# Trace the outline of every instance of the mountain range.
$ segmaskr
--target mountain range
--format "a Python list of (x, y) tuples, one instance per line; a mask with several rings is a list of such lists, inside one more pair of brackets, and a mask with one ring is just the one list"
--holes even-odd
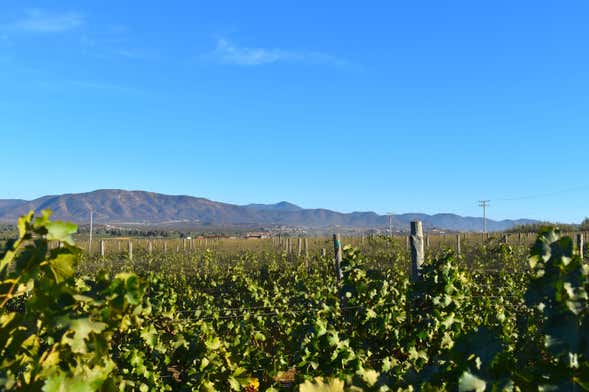
[[(342, 213), (326, 209), (306, 209), (285, 201), (274, 204), (258, 204), (238, 205), (214, 201), (200, 197), (167, 195), (153, 192), (105, 189), (84, 193), (44, 196), (34, 200), (0, 199), (0, 222), (15, 222), (17, 218), (31, 210), (38, 212), (48, 208), (53, 210), (53, 218), (87, 224), (89, 220), (89, 210), (93, 211), (93, 218), (96, 223), (108, 224), (177, 225), (238, 227), (281, 226), (290, 226), (316, 228), (341, 227), (364, 229), (387, 228), (389, 224), (388, 216), (369, 212)], [(432, 215), (415, 213), (393, 215), (392, 224), (395, 229), (407, 230), (410, 220), (422, 220), (426, 229), (434, 228), (457, 231), (480, 231), (483, 219), (475, 217), (464, 217), (453, 214), (438, 214)], [(538, 222), (530, 219), (507, 220), (497, 221), (487, 219), (487, 227), (489, 231), (501, 231), (517, 225)]]

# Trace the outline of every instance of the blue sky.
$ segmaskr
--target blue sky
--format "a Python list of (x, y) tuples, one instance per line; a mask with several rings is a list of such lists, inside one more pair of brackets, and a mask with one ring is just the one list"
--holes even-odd
[(325, 207), (342, 211), (447, 212), (480, 216), (479, 199), (491, 199), (490, 218), (525, 217), (577, 222), (588, 215), (589, 79), (589, 4), (585, 1), (476, 1), (346, 2), (342, 1), (232, 1), (228, 2), (62, 1), (4, 1), (0, 13), (0, 163), (4, 169), (0, 198), (33, 198), (47, 194), (87, 191), (102, 188), (140, 189), (172, 194), (187, 194), (236, 203), (290, 201), (305, 207)]

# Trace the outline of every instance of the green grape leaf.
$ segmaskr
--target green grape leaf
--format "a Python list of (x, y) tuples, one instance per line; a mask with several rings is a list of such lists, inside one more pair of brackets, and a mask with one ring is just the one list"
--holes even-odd
[(486, 387), (486, 382), (477, 377), (468, 371), (465, 371), (461, 376), (459, 380), (459, 391), (462, 392), (471, 392), (469, 391), (481, 392), (485, 391)]
[(21, 238), (21, 239), (25, 236), (27, 232), (27, 228), (28, 224), (32, 221), (32, 219), (34, 212), (32, 209), (27, 215), (19, 217), (17, 224), (19, 234), (19, 238)]
[(69, 320), (68, 324), (70, 329), (62, 338), (62, 343), (69, 345), (71, 348), (72, 352), (79, 353), (88, 353), (88, 348), (86, 342), (92, 332), (98, 334), (107, 328), (107, 324), (100, 322), (95, 322), (87, 318), (81, 318), (79, 319)]
[(49, 377), (46, 381), (44, 386), (42, 390), (45, 392), (94, 392), (95, 388), (88, 384), (84, 379), (80, 378), (67, 378), (62, 374), (57, 375)]
[(308, 380), (304, 383), (299, 386), (299, 392), (344, 392), (344, 383), (342, 380), (333, 378), (329, 379), (326, 383), (322, 378), (317, 378), (312, 382)]
[(77, 225), (73, 223), (68, 222), (56, 221), (51, 221), (44, 223), (47, 230), (47, 240), (61, 241), (70, 245), (74, 246), (74, 241), (71, 235), (77, 232)]
[(54, 257), (48, 260), (49, 267), (57, 283), (60, 283), (74, 276), (76, 263), (77, 263), (78, 257), (75, 253), (72, 253), (67, 250), (63, 249), (62, 251), (60, 248), (59, 253), (53, 253)]

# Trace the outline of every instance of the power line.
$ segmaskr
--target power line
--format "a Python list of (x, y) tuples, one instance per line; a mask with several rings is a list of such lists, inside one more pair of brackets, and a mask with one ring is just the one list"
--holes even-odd
[(496, 201), (512, 201), (525, 200), (534, 199), (553, 196), (585, 190), (589, 190), (589, 184), (584, 186), (580, 186), (571, 188), (563, 189), (557, 191), (546, 193), (531, 195), (515, 197), (505, 198), (496, 198), (492, 200)]

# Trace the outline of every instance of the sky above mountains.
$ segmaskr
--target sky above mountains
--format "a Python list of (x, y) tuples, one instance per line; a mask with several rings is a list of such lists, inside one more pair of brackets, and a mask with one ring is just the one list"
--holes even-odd
[(479, 216), (478, 199), (490, 199), (489, 217), (499, 219), (520, 217), (578, 222), (588, 214), (585, 201), (589, 195), (586, 150), (589, 145), (589, 68), (587, 2), (511, 1), (322, 2), (300, 1), (197, 2), (81, 1), (7, 1), (0, 10), (1, 162), (4, 169), (0, 198), (25, 198), (105, 188), (141, 189), (172, 194), (189, 194), (238, 204), (290, 201), (307, 208), (324, 207), (342, 211), (371, 210), (379, 212), (449, 212)]

